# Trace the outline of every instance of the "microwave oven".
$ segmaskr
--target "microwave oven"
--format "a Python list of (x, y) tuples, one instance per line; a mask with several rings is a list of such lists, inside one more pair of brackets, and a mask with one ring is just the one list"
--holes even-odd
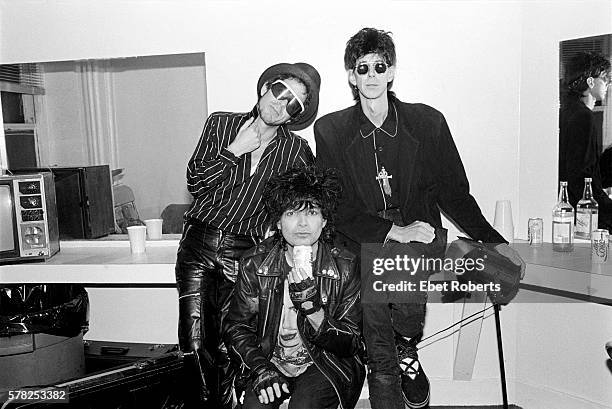
[(31, 260), (44, 259), (52, 256), (59, 251), (59, 233), (55, 192), (54, 179), (51, 172), (14, 175), (0, 175), (0, 263)]

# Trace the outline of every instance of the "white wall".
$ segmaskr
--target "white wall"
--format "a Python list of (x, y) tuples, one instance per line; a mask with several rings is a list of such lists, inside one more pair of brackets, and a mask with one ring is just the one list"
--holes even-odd
[[(604, 305), (575, 301), (564, 298), (540, 294), (535, 297), (533, 293), (522, 291), (514, 302), (513, 309), (516, 315), (516, 389), (514, 402), (522, 407), (530, 409), (608, 409), (612, 408), (612, 361), (609, 360), (604, 348), (605, 343), (612, 338), (612, 307)], [(538, 301), (529, 303), (524, 301), (530, 297)]]
[[(512, 199), (516, 230), (519, 237), (526, 237), (526, 222), (529, 217), (544, 217), (549, 236), (550, 212), (555, 200), (557, 164), (558, 42), (570, 38), (612, 32), (612, 6), (608, 0), (508, 1), (403, 1), (383, 0), (376, 2), (362, 0), (325, 2), (279, 1), (201, 1), (127, 0), (42, 2), (38, 0), (2, 1), (0, 20), (0, 63), (59, 60), (206, 51), (209, 110), (249, 110), (255, 102), (255, 85), (260, 72), (266, 67), (280, 61), (307, 61), (319, 69), (322, 77), (320, 114), (349, 105), (351, 100), (342, 63), (344, 45), (349, 36), (365, 25), (393, 31), (399, 59), (395, 91), (402, 100), (428, 103), (441, 110), (446, 116), (465, 164), (473, 192), (491, 223), (496, 199)], [(477, 362), (476, 376), (484, 382), (493, 379), (491, 341), (487, 341), (486, 359)], [(510, 361), (511, 373), (528, 378), (530, 367), (546, 365), (546, 359), (539, 361), (532, 353), (518, 370)], [(553, 338), (558, 331), (544, 320), (535, 330), (542, 331), (544, 339)], [(563, 387), (564, 383), (537, 372), (547, 388)], [(566, 376), (582, 384), (588, 381), (589, 369)], [(444, 367), (433, 367), (433, 374), (445, 379)], [(523, 351), (516, 346), (515, 357), (520, 362)], [(313, 131), (308, 129), (301, 133), (311, 140)], [(581, 395), (585, 389), (576, 386), (574, 392)], [(439, 394), (434, 399), (450, 399)], [(521, 326), (517, 331), (531, 330)], [(606, 397), (599, 392), (597, 400)]]
[[(518, 157), (521, 2), (459, 1), (381, 1), (374, 4), (368, 1), (311, 2), (308, 6), (298, 1), (223, 2), (213, 1), (115, 1), (93, 2), (68, 1), (50, 3), (24, 0), (18, 3), (2, 1), (0, 62), (40, 61), (202, 51), (206, 51), (209, 112), (217, 110), (249, 110), (255, 102), (255, 85), (259, 75), (266, 67), (280, 61), (308, 61), (320, 70), (322, 78), (320, 113), (326, 113), (352, 103), (342, 62), (343, 49), (348, 37), (363, 26), (373, 26), (392, 31), (397, 42), (399, 63), (395, 91), (405, 101), (428, 103), (441, 110), (446, 116), (464, 161), (473, 191), (487, 218), (492, 221), (495, 199), (512, 199), (517, 214), (518, 192)], [(312, 129), (307, 129), (301, 133), (312, 141)]]
[(608, 0), (550, 1), (524, 1), (522, 8), (522, 48), (520, 89), (519, 188), (520, 193), (518, 235), (526, 238), (527, 220), (531, 217), (542, 217), (544, 221), (544, 237), (546, 241), (551, 241), (551, 211), (556, 201), (558, 161), (558, 114), (559, 42), (568, 39), (612, 33), (612, 2)]

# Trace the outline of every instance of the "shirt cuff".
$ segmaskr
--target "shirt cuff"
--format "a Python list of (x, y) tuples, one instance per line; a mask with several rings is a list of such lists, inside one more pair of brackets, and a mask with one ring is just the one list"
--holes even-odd
[(392, 224), (384, 239), (383, 244), (383, 246), (386, 245), (389, 240), (390, 240), (389, 235), (393, 226), (393, 224)]
[(226, 148), (224, 148), (220, 151), (219, 156), (219, 158), (224, 162), (230, 165), (236, 165), (240, 162), (240, 158), (236, 156), (230, 151)]

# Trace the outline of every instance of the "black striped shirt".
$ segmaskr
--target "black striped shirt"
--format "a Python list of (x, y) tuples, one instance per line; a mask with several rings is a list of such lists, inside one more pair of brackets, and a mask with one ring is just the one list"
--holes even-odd
[(194, 198), (191, 208), (185, 214), (186, 219), (193, 218), (212, 225), (217, 228), (239, 234), (263, 235), (267, 227), (267, 216), (262, 199), (263, 187), (269, 178), (296, 165), (308, 165), (314, 163), (314, 157), (307, 141), (287, 130), (286, 126), (280, 126), (275, 137), (266, 148), (253, 175), (250, 175), (251, 161), (251, 153), (237, 157), (226, 149), (235, 138), (242, 124), (254, 115), (254, 110), (249, 113), (237, 113), (221, 112), (213, 113), (207, 120), (201, 137), (187, 167), (187, 188)]

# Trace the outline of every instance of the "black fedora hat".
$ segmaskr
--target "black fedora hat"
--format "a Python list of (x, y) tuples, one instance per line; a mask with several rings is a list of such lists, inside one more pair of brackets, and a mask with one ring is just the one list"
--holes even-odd
[(258, 81), (257, 88), (258, 97), (261, 97), (260, 93), (263, 85), (279, 75), (283, 74), (287, 74), (299, 79), (305, 83), (309, 89), (310, 101), (304, 112), (293, 119), (287, 125), (290, 130), (296, 131), (304, 129), (310, 125), (316, 117), (319, 103), (320, 76), (317, 70), (308, 63), (280, 63), (267, 68), (261, 75)]

